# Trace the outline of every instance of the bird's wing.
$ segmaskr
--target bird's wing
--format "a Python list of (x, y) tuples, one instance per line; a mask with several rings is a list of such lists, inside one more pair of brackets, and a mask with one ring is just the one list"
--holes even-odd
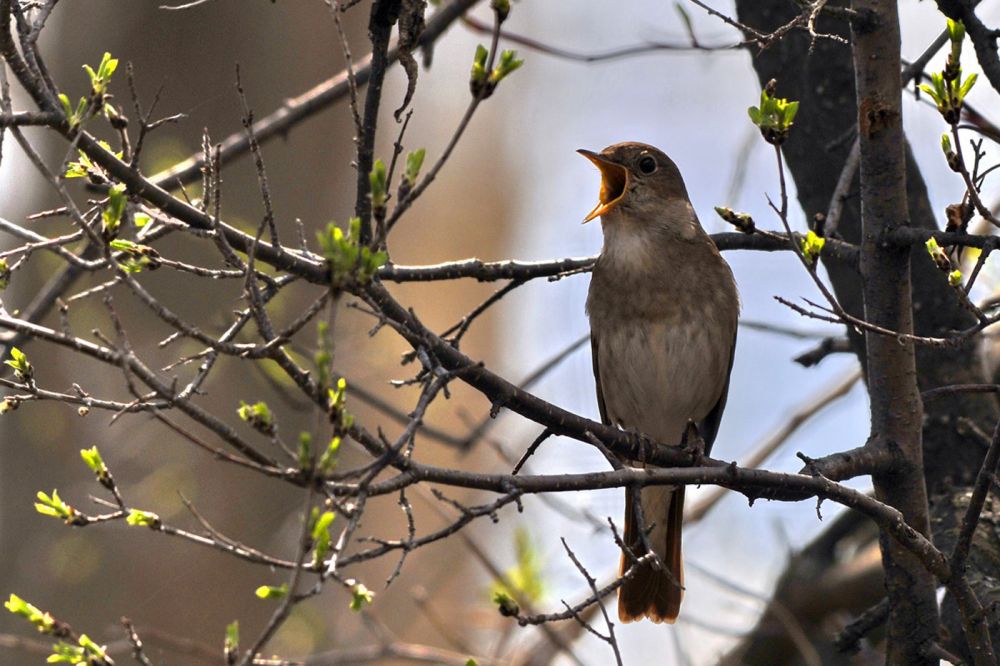
[[(698, 425), (698, 430), (705, 443), (704, 455), (709, 455), (718, 431), (722, 415), (726, 405), (732, 368), (735, 355), (737, 333), (735, 331), (724, 385), (717, 402), (708, 414)], [(595, 357), (595, 369), (596, 367), (596, 355)]]
[(596, 386), (596, 391), (599, 410), (602, 422), (606, 425), (612, 425), (608, 417), (603, 392), (600, 374), (598, 355), (598, 340), (592, 332), (591, 338), (593, 370)]

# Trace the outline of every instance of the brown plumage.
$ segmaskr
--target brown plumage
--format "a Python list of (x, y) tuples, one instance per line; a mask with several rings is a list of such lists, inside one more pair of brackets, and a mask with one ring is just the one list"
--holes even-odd
[[(697, 220), (678, 169), (666, 155), (652, 146), (630, 142), (608, 147), (599, 154), (581, 150), (602, 172), (600, 202), (586, 219), (601, 216), (605, 242), (593, 273), (586, 307), (591, 322), (594, 371), (602, 421), (640, 433), (667, 445), (679, 445), (689, 421), (695, 422), (708, 452), (715, 438), (726, 401), (736, 335), (739, 306), (737, 290), (731, 270)], [(619, 617), (624, 623), (647, 617), (656, 622), (675, 622), (683, 593), (681, 546), (684, 487), (646, 486), (640, 494), (648, 542), (666, 567), (646, 563), (619, 591)], [(631, 496), (627, 491), (624, 539), (636, 558), (646, 554)], [(632, 559), (623, 551), (621, 563), (622, 574), (632, 565)]]

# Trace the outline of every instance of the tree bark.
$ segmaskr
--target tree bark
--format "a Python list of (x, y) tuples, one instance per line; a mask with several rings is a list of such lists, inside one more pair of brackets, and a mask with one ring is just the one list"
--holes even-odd
[[(895, 0), (855, 0), (854, 10), (872, 14), (852, 24), (854, 72), (856, 81), (860, 159), (862, 238), (861, 266), (865, 320), (903, 334), (913, 334), (909, 249), (882, 242), (886, 234), (908, 223), (901, 99), (899, 16)], [(891, 469), (873, 476), (876, 498), (900, 510), (908, 524), (925, 535), (930, 535), (927, 494), (923, 474), (922, 435), (923, 407), (916, 380), (914, 342), (867, 331), (866, 335), (868, 388), (871, 408), (871, 436), (867, 446), (888, 446), (894, 461)], [(889, 604), (886, 664), (930, 666), (938, 660), (928, 657), (924, 649), (938, 639), (938, 617), (934, 577), (909, 550), (884, 532), (879, 536)]]
[[(857, 105), (850, 46), (827, 39), (812, 40), (806, 32), (795, 29), (765, 50), (751, 49), (752, 62), (762, 86), (772, 78), (778, 78), (778, 95), (802, 102), (790, 136), (782, 148), (806, 219), (826, 211), (857, 132)], [(996, 397), (988, 395), (953, 394), (928, 402), (924, 410), (922, 441), (925, 479), (933, 516), (931, 528), (939, 547), (954, 541), (953, 532), (967, 502), (962, 500), (974, 480), (986, 448), (970, 434), (969, 422), (990, 433), (998, 417)], [(972, 316), (964, 310), (922, 247), (911, 252), (913, 326), (918, 335), (945, 335), (973, 324)], [(941, 385), (986, 382), (974, 342), (951, 348), (916, 348), (916, 378), (921, 392)], [(792, 608), (820, 573), (840, 562), (834, 558), (815, 556), (827, 550), (808, 547), (792, 559), (776, 591), (775, 602)], [(732, 652), (745, 664), (802, 663), (793, 644), (786, 638), (781, 655), (773, 653), (774, 641), (764, 637), (775, 629), (766, 612), (759, 626)], [(794, 4), (783, 0), (735, 0), (739, 21), (763, 31), (772, 31), (795, 17), (799, 11)], [(921, 173), (904, 141), (906, 203), (912, 227), (938, 228)], [(849, 265), (826, 256), (822, 261), (841, 306), (854, 316), (863, 317), (863, 288), (861, 275)], [(1000, 578), (1000, 545), (991, 530), (992, 514), (984, 513), (983, 536), (974, 542), (974, 582)], [(852, 663), (846, 654), (838, 658), (825, 650), (833, 637), (829, 623), (838, 610), (813, 596), (814, 607), (826, 607), (828, 612), (801, 616), (802, 628), (830, 665)], [(847, 242), (862, 243), (859, 180), (856, 175), (837, 230)], [(943, 644), (954, 653), (968, 656), (955, 606), (946, 598), (942, 617), (951, 639)], [(815, 30), (849, 37), (846, 21), (820, 15)], [(867, 369), (867, 353), (864, 337), (849, 329), (847, 333), (863, 369)], [(986, 607), (990, 602), (987, 586), (973, 584)], [(832, 0), (831, 6), (845, 3)]]

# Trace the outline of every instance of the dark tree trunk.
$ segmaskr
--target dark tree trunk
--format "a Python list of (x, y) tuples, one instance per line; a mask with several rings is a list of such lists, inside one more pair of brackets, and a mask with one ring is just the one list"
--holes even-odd
[[(812, 41), (807, 33), (796, 29), (761, 53), (751, 47), (752, 62), (762, 85), (773, 78), (778, 80), (778, 95), (802, 101), (790, 138), (782, 148), (806, 219), (827, 210), (840, 174), (857, 135), (857, 107), (851, 46), (824, 39)], [(947, 553), (964, 508), (963, 499), (977, 474), (985, 451), (984, 443), (970, 435), (969, 423), (990, 433), (998, 417), (997, 401), (990, 395), (955, 394), (930, 401), (925, 405), (922, 438), (926, 485), (932, 509), (931, 527), (935, 542)], [(973, 323), (921, 246), (911, 256), (914, 331), (921, 335), (944, 335)], [(948, 349), (917, 346), (916, 355), (917, 382), (921, 391), (942, 385), (985, 381), (974, 342)], [(746, 664), (797, 663), (800, 653), (790, 638), (776, 639), (774, 633), (780, 624), (769, 610), (758, 627), (731, 656)], [(804, 598), (802, 593), (821, 571), (835, 564), (828, 556), (830, 549), (809, 547), (793, 559), (776, 592), (778, 602)], [(1000, 550), (993, 530), (997, 520), (986, 510), (980, 528), (982, 536), (975, 544), (973, 584), (986, 606), (991, 599), (985, 579), (1000, 578)], [(736, 0), (739, 21), (764, 31), (771, 31), (795, 17), (799, 9), (793, 3), (780, 0)], [(831, 284), (844, 309), (858, 318), (864, 315), (863, 278), (855, 268), (832, 260), (824, 260)], [(917, 227), (938, 228), (924, 182), (907, 146), (905, 186), (910, 225)], [(845, 204), (838, 231), (848, 242), (862, 243), (859, 188), (857, 175)], [(824, 663), (847, 663), (847, 658), (826, 660), (832, 635), (823, 626), (829, 615), (799, 614), (806, 634), (824, 655)], [(943, 621), (953, 639), (947, 649), (967, 655), (955, 607), (946, 600)], [(819, 19), (816, 30), (850, 36), (846, 22), (824, 16)], [(868, 367), (864, 338), (855, 331), (847, 331), (863, 369)], [(775, 640), (786, 646), (780, 655), (774, 652)], [(812, 597), (811, 604), (823, 606), (823, 599)], [(816, 541), (822, 545), (831, 539), (826, 534)], [(850, 539), (850, 534), (838, 534), (836, 540)], [(789, 610), (795, 614), (797, 601)]]

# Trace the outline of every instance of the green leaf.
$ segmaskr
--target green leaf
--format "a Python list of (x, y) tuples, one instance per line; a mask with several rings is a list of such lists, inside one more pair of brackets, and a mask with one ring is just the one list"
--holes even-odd
[(934, 101), (936, 105), (941, 105), (941, 99), (935, 90), (930, 85), (926, 84), (919, 84), (919, 89), (929, 95)]
[(956, 269), (952, 271), (948, 274), (948, 281), (950, 286), (955, 287), (961, 287), (962, 283), (963, 275), (961, 270)]
[(972, 72), (966, 79), (959, 89), (957, 97), (959, 102), (962, 102), (966, 96), (978, 79), (978, 74)]
[(512, 50), (505, 50), (500, 54), (499, 62), (490, 74), (488, 81), (494, 86), (511, 73), (521, 67), (525, 61), (516, 59), (516, 51)]
[(9, 286), (10, 279), (12, 272), (6, 258), (0, 257), (0, 292)]

